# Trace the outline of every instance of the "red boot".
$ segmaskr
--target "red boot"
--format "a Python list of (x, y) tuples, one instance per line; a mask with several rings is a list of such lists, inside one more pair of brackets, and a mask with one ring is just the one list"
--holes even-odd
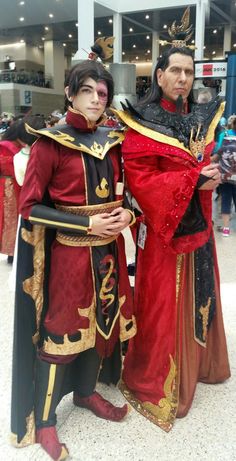
[(112, 404), (108, 401), (103, 398), (99, 393), (95, 392), (89, 397), (81, 397), (74, 391), (73, 398), (73, 402), (76, 406), (89, 409), (97, 416), (101, 418), (109, 420), (118, 422), (122, 420), (126, 416), (128, 412), (128, 405), (126, 404), (122, 407), (117, 407)]
[(60, 443), (57, 434), (55, 426), (51, 426), (49, 427), (41, 428), (36, 431), (36, 442), (41, 444), (42, 448), (50, 455), (53, 460), (58, 461), (65, 460), (69, 455), (69, 453), (65, 444)]

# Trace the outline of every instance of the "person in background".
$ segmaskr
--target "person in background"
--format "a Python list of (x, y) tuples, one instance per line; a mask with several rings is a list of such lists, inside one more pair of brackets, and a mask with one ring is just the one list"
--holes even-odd
[(172, 46), (157, 61), (150, 93), (135, 108), (130, 104), (117, 114), (129, 128), (122, 146), (127, 184), (143, 213), (137, 240), (137, 263), (135, 281), (135, 313), (137, 321), (137, 335), (129, 341), (129, 346), (124, 362), (123, 380), (119, 386), (127, 400), (144, 416), (167, 432), (171, 429), (176, 417), (184, 417), (190, 409), (198, 381), (210, 384), (222, 382), (230, 377), (230, 372), (220, 298), (218, 269), (212, 222), (212, 192), (220, 182), (219, 165), (210, 163), (210, 157), (214, 144), (214, 130), (224, 109), (218, 98), (206, 104), (193, 104), (192, 91), (194, 77), (194, 62), (191, 50), (187, 47), (183, 37), (187, 26), (186, 35), (190, 35), (188, 8), (179, 27), (174, 23), (170, 30), (173, 39)]
[(223, 225), (218, 226), (217, 230), (225, 237), (229, 237), (230, 233), (230, 219), (232, 207), (232, 203), (234, 204), (234, 208), (236, 212), (236, 115), (231, 115), (228, 120), (228, 129), (225, 130), (219, 138), (215, 152), (212, 161), (219, 162), (222, 174), (222, 183), (219, 187), (219, 191), (221, 196), (221, 216)]
[(116, 422), (123, 420), (128, 411), (128, 406), (118, 407), (105, 400), (95, 389), (97, 380), (116, 384), (121, 376), (121, 343), (136, 334), (132, 295), (127, 272), (123, 237), (120, 232), (134, 221), (133, 213), (123, 205), (123, 183), (121, 166), (120, 143), (123, 138), (123, 133), (103, 125), (105, 109), (110, 106), (113, 96), (113, 78), (97, 61), (85, 61), (72, 68), (68, 76), (65, 88), (68, 104), (65, 124), (51, 129), (29, 131), (40, 137), (32, 147), (21, 195), (20, 212), (23, 217), (19, 241), (15, 314), (12, 401), (12, 424), (13, 442), (17, 447), (37, 441), (53, 460), (66, 459), (69, 455), (67, 447), (58, 440), (56, 428), (56, 408), (63, 395), (73, 392), (74, 406), (86, 408), (99, 417)]
[(200, 90), (198, 95), (197, 102), (200, 104), (205, 104), (211, 101), (212, 99), (212, 94), (210, 90), (208, 89), (203, 89), (201, 90)]

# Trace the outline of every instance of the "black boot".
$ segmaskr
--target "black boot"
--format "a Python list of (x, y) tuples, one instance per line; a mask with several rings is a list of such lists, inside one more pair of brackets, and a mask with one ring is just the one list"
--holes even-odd
[(36, 433), (36, 442), (41, 444), (45, 451), (50, 455), (53, 460), (62, 460), (66, 459), (69, 453), (65, 445), (59, 442), (56, 430), (56, 408), (59, 402), (65, 369), (65, 365), (59, 365), (53, 364), (37, 359), (36, 368), (35, 400), (35, 411)]

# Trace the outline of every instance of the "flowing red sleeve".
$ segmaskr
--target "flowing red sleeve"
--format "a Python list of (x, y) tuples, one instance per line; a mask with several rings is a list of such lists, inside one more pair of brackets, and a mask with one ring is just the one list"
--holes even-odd
[(158, 143), (161, 149), (161, 144), (154, 141), (156, 152), (154, 152), (152, 142), (149, 142), (149, 150), (141, 152), (139, 151), (140, 144), (137, 145), (138, 154), (127, 152), (128, 143), (125, 143), (123, 148), (124, 168), (128, 186), (132, 194), (137, 201), (144, 214), (146, 219), (162, 243), (163, 247), (169, 246), (177, 253), (193, 251), (197, 247), (204, 243), (209, 237), (209, 228), (208, 224), (211, 219), (211, 192), (207, 191), (199, 191), (200, 201), (201, 202), (203, 215), (207, 223), (207, 230), (193, 235), (175, 238), (174, 235), (185, 213), (190, 202), (197, 184), (201, 170), (204, 165), (194, 164), (184, 158), (185, 152), (179, 163), (174, 163), (170, 154), (169, 159), (165, 158), (165, 171), (161, 171), (160, 165), (163, 165), (163, 158), (158, 153)]

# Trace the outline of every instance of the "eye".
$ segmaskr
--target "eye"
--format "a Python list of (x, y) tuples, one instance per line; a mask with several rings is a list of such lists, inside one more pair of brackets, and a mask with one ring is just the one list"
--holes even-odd
[(92, 91), (88, 88), (82, 88), (81, 92), (82, 90), (82, 93), (88, 93), (88, 94)]

